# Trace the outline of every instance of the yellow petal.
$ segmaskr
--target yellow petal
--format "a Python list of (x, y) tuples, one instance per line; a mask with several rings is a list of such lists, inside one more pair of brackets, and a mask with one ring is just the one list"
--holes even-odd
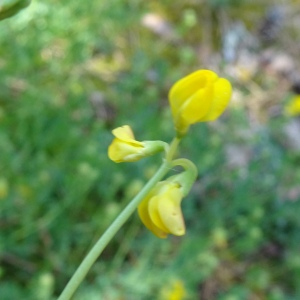
[(142, 143), (138, 141), (136, 141), (132, 130), (129, 125), (124, 125), (124, 126), (116, 128), (112, 131), (113, 135), (120, 140), (124, 141), (125, 142), (131, 143), (134, 145), (142, 145)]
[(295, 95), (290, 102), (286, 105), (285, 110), (285, 114), (289, 116), (293, 116), (300, 115), (300, 95)]
[(183, 104), (182, 108), (179, 113), (179, 115), (185, 122), (186, 123), (190, 125), (200, 121), (202, 118), (206, 116), (211, 109), (213, 98), (214, 93), (212, 92), (214, 91), (213, 82), (207, 82), (207, 85), (203, 88), (198, 91), (187, 101)]
[(167, 227), (165, 226), (160, 217), (158, 209), (159, 204), (161, 201), (165, 201), (165, 199), (159, 196), (155, 196), (150, 199), (148, 207), (149, 215), (151, 220), (154, 225), (163, 231), (169, 233), (169, 231)]
[(163, 201), (159, 201), (158, 206), (158, 210), (161, 220), (170, 233), (175, 234), (173, 235), (181, 236), (185, 234), (185, 226), (180, 204), (182, 197), (181, 192), (179, 188), (174, 187), (170, 189), (165, 195)]
[(150, 217), (148, 209), (148, 206), (150, 198), (148, 195), (139, 205), (138, 208), (138, 213), (141, 220), (145, 226), (147, 228), (154, 234), (158, 237), (161, 238), (165, 238), (167, 237), (167, 233), (163, 231), (154, 225)]
[(194, 72), (178, 81), (173, 85), (169, 93), (169, 99), (173, 116), (175, 118), (179, 110), (185, 101), (191, 97), (195, 93), (206, 85), (208, 80), (213, 81), (217, 79), (217, 75), (213, 72), (209, 70), (199, 70)]
[(108, 149), (108, 155), (111, 160), (117, 163), (122, 162), (131, 162), (139, 160), (141, 157), (141, 155), (139, 155), (143, 148), (140, 145), (136, 146), (131, 143), (128, 143), (121, 140), (117, 138), (115, 138), (110, 145)]
[(201, 118), (201, 122), (206, 121), (212, 121), (218, 118), (224, 111), (228, 105), (230, 99), (232, 94), (232, 89), (231, 85), (229, 81), (223, 78), (219, 78), (214, 84), (214, 96), (212, 102), (211, 108), (208, 114), (202, 119)]

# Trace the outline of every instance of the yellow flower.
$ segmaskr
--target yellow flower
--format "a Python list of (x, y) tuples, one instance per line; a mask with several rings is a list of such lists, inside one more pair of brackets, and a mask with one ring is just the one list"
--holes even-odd
[(184, 283), (180, 280), (176, 280), (172, 282), (170, 286), (165, 287), (162, 292), (162, 296), (161, 299), (164, 300), (183, 300), (187, 295), (186, 290), (184, 286)]
[(223, 78), (219, 78), (217, 74), (209, 70), (199, 70), (181, 79), (174, 84), (169, 93), (169, 100), (176, 129), (179, 135), (182, 135), (186, 133), (190, 125), (200, 122), (212, 121), (216, 119), (223, 113), (227, 106), (231, 97), (232, 89), (230, 82)]
[(140, 204), (138, 208), (138, 211), (140, 218), (146, 227), (159, 238), (166, 238), (169, 233), (174, 235), (181, 236), (185, 234), (185, 226), (180, 205), (183, 197), (181, 188), (179, 184), (175, 182), (162, 181), (158, 183), (154, 189), (150, 192)]
[(295, 116), (300, 115), (300, 95), (295, 95), (285, 108), (285, 113), (290, 116)]
[(112, 132), (115, 137), (108, 149), (108, 155), (111, 160), (117, 163), (124, 162), (133, 162), (138, 160), (144, 157), (154, 154), (163, 150), (165, 146), (165, 143), (158, 141), (146, 141), (142, 142), (135, 140), (134, 134), (129, 126), (125, 125), (126, 126), (119, 127), (113, 130)]

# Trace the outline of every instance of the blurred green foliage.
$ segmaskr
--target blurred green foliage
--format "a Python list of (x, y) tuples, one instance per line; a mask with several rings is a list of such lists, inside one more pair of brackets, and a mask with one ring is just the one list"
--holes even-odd
[(0, 20), (2, 20), (10, 17), (15, 15), (16, 14), (21, 10), (26, 7), (30, 4), (31, 0), (1, 0), (0, 5)]
[[(235, 20), (239, 16), (247, 25), (250, 19), (260, 20), (267, 6), (259, 7), (245, 1), (163, 1), (119, 0), (105, 1), (63, 1), (46, 0), (35, 1), (18, 15), (0, 23), (0, 236), (0, 294), (2, 300), (21, 299), (54, 300), (66, 283), (88, 250), (126, 204), (149, 178), (160, 162), (160, 157), (153, 157), (137, 163), (117, 165), (108, 160), (106, 152), (112, 137), (110, 131), (116, 126), (130, 124), (139, 140), (161, 139), (169, 142), (174, 133), (167, 101), (168, 90), (174, 81), (198, 68), (221, 69), (221, 75), (228, 77), (224, 63), (218, 57), (222, 44), (222, 15), (227, 20)], [(199, 170), (199, 178), (191, 194), (182, 203), (188, 231), (185, 237), (159, 240), (146, 230), (136, 216), (129, 221), (105, 251), (76, 295), (74, 299), (165, 299), (163, 291), (179, 280), (186, 289), (186, 299), (263, 299), (274, 300), (298, 299), (300, 295), (300, 250), (299, 151), (289, 146), (284, 128), (291, 120), (282, 114), (270, 117), (264, 107), (259, 112), (268, 115), (263, 122), (253, 124), (251, 103), (256, 103), (252, 84), (262, 85), (266, 95), (283, 89), (278, 80), (258, 72), (249, 82), (243, 82), (231, 77), (236, 92), (240, 92), (243, 98), (250, 94), (249, 103), (242, 100), (240, 105), (232, 105), (222, 119), (212, 124), (200, 124), (193, 127), (181, 146), (180, 155), (195, 162)], [(162, 16), (153, 23), (145, 21), (145, 15), (150, 13)], [(281, 108), (289, 94), (287, 90), (282, 96)], [(248, 29), (255, 30), (254, 23)]]

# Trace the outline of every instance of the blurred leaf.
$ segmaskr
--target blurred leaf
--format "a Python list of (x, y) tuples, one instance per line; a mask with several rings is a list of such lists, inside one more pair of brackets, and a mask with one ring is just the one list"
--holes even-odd
[(13, 16), (26, 7), (30, 5), (31, 0), (0, 0), (0, 20), (2, 20), (10, 17)]

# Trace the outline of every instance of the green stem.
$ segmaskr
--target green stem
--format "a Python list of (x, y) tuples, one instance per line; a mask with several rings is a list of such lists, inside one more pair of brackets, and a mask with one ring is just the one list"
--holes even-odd
[(189, 192), (193, 185), (197, 177), (198, 173), (198, 171), (195, 165), (190, 160), (183, 158), (179, 158), (181, 159), (176, 159), (171, 162), (172, 167), (179, 166), (183, 167), (185, 171), (180, 173), (180, 174), (175, 175), (168, 178), (168, 181), (174, 181), (179, 183), (183, 186), (182, 187), (183, 196), (186, 196)]
[(104, 249), (114, 236), (136, 209), (139, 204), (151, 190), (169, 171), (171, 167), (172, 163), (172, 159), (175, 152), (180, 141), (178, 138), (174, 138), (166, 155), (166, 158), (161, 166), (154, 175), (137, 195), (133, 199), (125, 208), (120, 214), (108, 228), (105, 232), (99, 239), (81, 263), (66, 286), (62, 293), (57, 300), (69, 300), (75, 292), (83, 280), (90, 269)]
[(72, 296), (88, 272), (91, 267), (97, 259), (107, 245), (117, 232), (123, 225), (136, 209), (138, 205), (155, 185), (161, 180), (170, 169), (170, 163), (167, 159), (164, 162), (152, 178), (148, 182), (135, 198), (134, 198), (120, 214), (100, 238), (87, 255), (82, 262), (68, 283), (60, 296), (57, 300), (69, 300)]
[(172, 167), (175, 166), (182, 166), (184, 169), (189, 171), (194, 174), (195, 179), (198, 173), (198, 170), (194, 163), (187, 159), (183, 158), (179, 158), (172, 161)]
[(170, 146), (166, 155), (166, 160), (170, 162), (172, 161), (173, 157), (174, 156), (177, 149), (179, 142), (180, 144), (181, 138), (175, 137), (171, 143)]

